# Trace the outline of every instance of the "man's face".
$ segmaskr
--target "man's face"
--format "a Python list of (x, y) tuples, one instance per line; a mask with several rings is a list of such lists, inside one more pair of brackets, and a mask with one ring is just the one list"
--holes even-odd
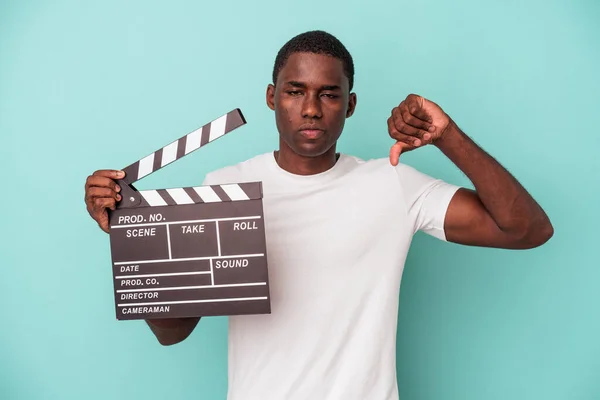
[(343, 64), (341, 60), (326, 55), (310, 53), (294, 53), (288, 59), (278, 76), (276, 86), (270, 85), (267, 90), (267, 104), (275, 111), (277, 127), (280, 135), (282, 151), (285, 145), (296, 154), (307, 157), (320, 156), (332, 148), (342, 133), (346, 118), (350, 117), (354, 111), (356, 100), (355, 94), (349, 94), (349, 82), (343, 71)]

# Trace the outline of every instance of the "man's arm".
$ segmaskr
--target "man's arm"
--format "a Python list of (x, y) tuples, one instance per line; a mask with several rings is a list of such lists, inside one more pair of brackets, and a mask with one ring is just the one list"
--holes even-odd
[(199, 321), (201, 317), (196, 317), (194, 318), (182, 318), (146, 320), (148, 325), (160, 343), (165, 346), (176, 344), (186, 339), (192, 332)]
[(463, 188), (459, 189), (451, 200), (446, 214), (444, 226), (447, 241), (468, 245), (516, 249), (525, 249), (540, 246), (553, 236), (553, 228), (546, 213), (513, 176), (494, 159), (478, 146), (465, 134), (458, 127), (438, 105), (419, 96), (410, 95), (393, 110), (388, 125), (390, 135), (397, 140), (390, 152), (391, 164), (396, 165), (401, 152), (409, 151), (427, 144), (435, 145), (469, 178), (475, 187), (474, 191)]
[[(90, 215), (104, 232), (109, 233), (109, 226), (108, 209), (112, 210), (116, 210), (116, 202), (121, 200), (120, 189), (115, 180), (122, 179), (125, 175), (123, 171), (109, 170), (100, 170), (95, 172), (87, 178), (85, 186), (85, 201), (87, 209)], [(154, 334), (162, 345), (170, 345), (178, 343), (186, 339), (191, 333), (201, 318), (177, 318), (173, 319), (165, 319), (145, 320)]]
[(527, 249), (542, 245), (553, 236), (553, 228), (546, 213), (518, 181), (493, 158), (478, 146), (451, 121), (446, 131), (440, 139), (434, 143), (473, 183), (475, 190), (459, 189), (450, 202), (445, 218), (444, 227), (447, 240), (459, 244), (516, 249)]

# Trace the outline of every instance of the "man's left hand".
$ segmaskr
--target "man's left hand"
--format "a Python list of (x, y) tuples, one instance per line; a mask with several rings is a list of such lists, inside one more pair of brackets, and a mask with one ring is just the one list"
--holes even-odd
[(391, 137), (397, 141), (391, 148), (390, 153), (390, 163), (396, 167), (401, 153), (436, 142), (445, 132), (450, 124), (450, 118), (438, 105), (420, 96), (413, 94), (409, 94), (405, 100), (392, 110), (391, 116), (388, 120), (388, 130)]

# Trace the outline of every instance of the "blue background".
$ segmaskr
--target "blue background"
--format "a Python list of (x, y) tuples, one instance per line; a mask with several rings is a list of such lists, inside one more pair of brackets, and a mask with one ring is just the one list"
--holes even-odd
[[(205, 318), (188, 340), (174, 347), (160, 347), (143, 322), (115, 321), (108, 238), (87, 215), (83, 200), (85, 176), (100, 168), (121, 168), (238, 106), (249, 120), (247, 126), (139, 182), (138, 189), (199, 185), (206, 172), (250, 158), (278, 146), (273, 114), (266, 106), (264, 96), (277, 50), (292, 36), (308, 29), (324, 29), (340, 37), (355, 58), (358, 106), (340, 141), (339, 150), (365, 158), (386, 157), (391, 143), (385, 125), (391, 109), (413, 91), (439, 103), (475, 141), (501, 161), (524, 185), (549, 213), (557, 233), (545, 246), (527, 252), (461, 247), (418, 234), (410, 253), (402, 283), (397, 350), (399, 387), (402, 400), (560, 399), (583, 400), (600, 399), (600, 352), (598, 231), (600, 90), (600, 3), (593, 1), (439, 1), (240, 1), (218, 2), (180, 1), (0, 1), (0, 100), (1, 176), (0, 389), (1, 399), (224, 399), (226, 392), (226, 317)], [(457, 184), (470, 185), (463, 175), (433, 147), (404, 154), (403, 160), (425, 172)]]

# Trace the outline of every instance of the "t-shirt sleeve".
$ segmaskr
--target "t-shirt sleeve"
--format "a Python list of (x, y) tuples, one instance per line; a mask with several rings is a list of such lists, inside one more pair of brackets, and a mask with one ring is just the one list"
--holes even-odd
[(444, 222), (449, 203), (456, 192), (460, 187), (432, 177), (419, 171), (414, 168), (404, 164), (398, 164), (395, 169), (398, 176), (406, 204), (409, 220), (413, 225), (413, 234), (420, 230), (432, 236), (445, 241), (446, 237), (444, 229)]
[(236, 183), (236, 175), (231, 173), (231, 168), (226, 168), (214, 170), (206, 174), (202, 184), (203, 186), (216, 185), (221, 185), (231, 183)]
[(237, 166), (229, 166), (225, 167), (211, 171), (206, 174), (202, 184), (203, 186), (212, 185), (221, 185), (233, 183), (239, 183), (245, 181)]
[(204, 179), (202, 183), (202, 186), (207, 186), (215, 184), (215, 180), (214, 176), (215, 174), (214, 172), (210, 172), (206, 174)]

